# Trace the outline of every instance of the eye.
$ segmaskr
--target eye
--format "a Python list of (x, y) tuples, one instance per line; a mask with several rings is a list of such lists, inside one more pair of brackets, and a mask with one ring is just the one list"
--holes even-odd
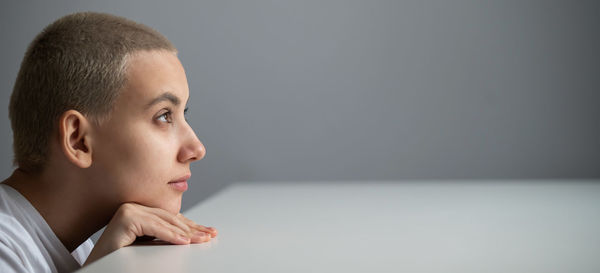
[(167, 111), (156, 118), (157, 120), (161, 122), (172, 123), (172, 115), (171, 111)]

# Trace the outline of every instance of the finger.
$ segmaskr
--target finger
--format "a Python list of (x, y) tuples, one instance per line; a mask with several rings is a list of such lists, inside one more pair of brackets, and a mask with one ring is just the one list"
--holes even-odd
[[(178, 224), (173, 226), (178, 228), (178, 232), (180, 230), (184, 232), (190, 239), (192, 243), (200, 243), (209, 241), (211, 238), (210, 232), (206, 232), (209, 230), (200, 230), (195, 228), (196, 224), (192, 221), (184, 217), (181, 214), (173, 215), (179, 219), (167, 222), (168, 219), (161, 218), (162, 221), (165, 221), (165, 224), (171, 224), (176, 223)], [(159, 211), (158, 213), (165, 217), (170, 217), (170, 214), (163, 214)], [(186, 229), (184, 230), (182, 229), (182, 225)]]
[(202, 230), (198, 229), (195, 229), (197, 233), (198, 234), (204, 235), (203, 236), (203, 238), (205, 242), (211, 241), (209, 240), (214, 237), (213, 234), (207, 231)]
[(211, 236), (214, 237), (216, 237), (218, 234), (218, 232), (216, 228), (212, 227), (208, 227), (208, 228), (211, 232)]
[(201, 243), (206, 242), (210, 240), (210, 235), (204, 232), (200, 231), (195, 231), (193, 234), (192, 238), (191, 236), (191, 243)]
[(210, 234), (212, 238), (213, 237), (216, 237), (218, 234), (218, 232), (216, 228), (212, 227), (208, 227), (200, 225), (197, 225), (199, 230), (201, 230)]
[(176, 226), (185, 231), (186, 234), (188, 234), (192, 232), (192, 231), (189, 226), (176, 215), (159, 208), (148, 208), (150, 213), (151, 213), (159, 217), (172, 225)]
[(216, 235), (217, 231), (216, 229), (212, 227), (208, 227), (201, 225), (197, 224), (193, 221), (187, 218), (181, 214), (178, 214), (178, 217), (191, 227), (208, 233)]
[(172, 225), (166, 225), (158, 221), (154, 221), (149, 223), (143, 223), (141, 227), (143, 235), (152, 236), (156, 238), (170, 243), (177, 244), (190, 244), (191, 239), (187, 236), (181, 230), (176, 227)]
[(197, 225), (197, 227), (194, 227), (198, 230), (200, 230), (207, 233), (212, 237), (216, 237), (218, 233), (216, 229), (212, 227), (208, 227), (200, 225)]
[(197, 224), (193, 221), (187, 218), (181, 214), (178, 214), (178, 217), (187, 224), (191, 227), (197, 230), (203, 231), (204, 232), (210, 234), (211, 237), (213, 237), (217, 236), (218, 233), (216, 229), (212, 227), (208, 227), (201, 225)]

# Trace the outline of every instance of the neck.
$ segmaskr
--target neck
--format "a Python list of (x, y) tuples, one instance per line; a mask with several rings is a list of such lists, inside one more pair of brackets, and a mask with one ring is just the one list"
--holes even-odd
[(3, 183), (12, 187), (25, 197), (38, 211), (69, 252), (73, 251), (88, 238), (107, 224), (119, 205), (107, 205), (105, 199), (102, 203), (99, 196), (94, 196), (94, 190), (82, 177), (78, 177), (70, 172), (60, 172), (44, 171), (40, 174), (31, 174), (18, 169)]

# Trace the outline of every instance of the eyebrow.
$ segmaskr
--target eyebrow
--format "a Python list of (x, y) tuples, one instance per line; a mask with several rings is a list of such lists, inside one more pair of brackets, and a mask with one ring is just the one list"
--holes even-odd
[(150, 108), (150, 107), (163, 101), (169, 101), (175, 105), (178, 106), (180, 103), (180, 99), (172, 93), (170, 92), (165, 92), (155, 98), (146, 105), (146, 108)]

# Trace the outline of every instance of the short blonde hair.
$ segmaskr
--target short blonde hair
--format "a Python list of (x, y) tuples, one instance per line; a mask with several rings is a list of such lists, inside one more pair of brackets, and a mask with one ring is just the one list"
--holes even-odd
[(81, 12), (62, 17), (45, 28), (30, 44), (23, 59), (14, 87), (9, 106), (9, 115), (13, 132), (14, 164), (25, 171), (34, 172), (42, 171), (47, 160), (49, 149), (49, 140), (57, 128), (57, 122), (61, 114), (70, 109), (76, 110), (96, 121), (110, 113), (115, 100), (126, 81), (126, 70), (127, 56), (142, 50), (165, 50), (177, 53), (176, 49), (171, 42), (158, 32), (146, 26), (124, 18), (102, 13), (88, 12)]

